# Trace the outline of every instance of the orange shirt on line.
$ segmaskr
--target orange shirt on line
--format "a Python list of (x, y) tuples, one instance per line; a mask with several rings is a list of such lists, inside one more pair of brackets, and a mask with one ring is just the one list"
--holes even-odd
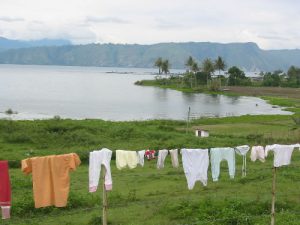
[(33, 187), (33, 192), (35, 204), (35, 208), (48, 207), (46, 206), (66, 207), (69, 193), (70, 180), (69, 171), (73, 171), (79, 166), (81, 162), (79, 156), (73, 152), (69, 154), (59, 155), (54, 155), (42, 157), (35, 157), (22, 160), (22, 171), (27, 175), (32, 173)]

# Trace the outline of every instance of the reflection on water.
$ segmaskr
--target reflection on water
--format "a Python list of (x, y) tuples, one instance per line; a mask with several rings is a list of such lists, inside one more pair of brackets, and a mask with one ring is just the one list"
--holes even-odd
[(190, 93), (188, 93), (182, 92), (182, 96), (185, 101), (190, 101), (191, 102), (195, 100), (195, 98), (196, 94)]
[[(191, 114), (193, 117), (212, 116), (226, 116), (250, 114), (290, 114), (286, 112), (278, 108), (273, 108), (262, 99), (251, 97), (231, 97), (219, 95), (213, 95), (188, 93), (184, 93), (168, 89), (164, 89), (153, 87), (145, 87), (133, 85), (135, 81), (143, 79), (153, 79), (154, 75), (149, 75), (155, 70), (145, 69), (103, 68), (77, 67), (47, 66), (28, 66), (0, 65), (0, 118), (26, 119), (43, 118), (48, 118), (58, 115), (65, 118), (73, 118), (77, 119), (88, 118), (99, 118), (107, 120), (134, 120), (157, 119), (186, 119), (188, 108), (191, 107)], [(19, 112), (19, 114), (8, 116), (3, 112), (9, 108)]]

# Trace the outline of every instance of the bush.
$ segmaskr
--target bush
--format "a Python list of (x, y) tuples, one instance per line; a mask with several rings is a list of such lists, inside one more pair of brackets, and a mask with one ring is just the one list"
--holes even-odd
[(228, 84), (232, 86), (239, 86), (237, 85), (244, 86), (250, 86), (251, 84), (251, 80), (247, 77), (246, 76), (244, 72), (237, 67), (233, 66), (228, 71), (229, 76), (228, 80)]
[(14, 113), (12, 109), (9, 108), (9, 109), (5, 111), (6, 114), (10, 114), (9, 115)]
[(297, 126), (300, 126), (300, 114), (295, 114), (297, 115), (292, 116), (292, 119)]
[(32, 139), (31, 139), (30, 135), (26, 134), (28, 133), (20, 132), (15, 132), (17, 133), (7, 134), (6, 133), (5, 138), (6, 142), (11, 143), (17, 143), (21, 144), (26, 143), (33, 143)]
[(218, 79), (214, 79), (210, 81), (209, 86), (209, 90), (212, 91), (220, 91), (221, 89), (221, 81)]

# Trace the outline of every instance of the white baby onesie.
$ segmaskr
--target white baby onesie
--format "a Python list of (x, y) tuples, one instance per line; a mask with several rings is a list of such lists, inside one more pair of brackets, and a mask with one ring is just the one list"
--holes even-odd
[(110, 164), (111, 159), (112, 155), (112, 151), (108, 149), (104, 148), (103, 149), (99, 151), (100, 150), (90, 152), (89, 157), (89, 192), (95, 192), (97, 189), (99, 182), (100, 175), (101, 171), (101, 165), (104, 165), (106, 171), (105, 172), (105, 182), (104, 180), (106, 190), (111, 190), (112, 188), (112, 180)]
[(251, 161), (256, 161), (258, 158), (261, 162), (265, 162), (265, 150), (263, 146), (253, 146), (251, 150), (251, 152), (250, 157)]
[(144, 166), (144, 162), (145, 150), (141, 150), (137, 152), (138, 161), (138, 165), (139, 164), (143, 167)]
[(237, 154), (242, 156), (243, 158), (242, 174), (242, 177), (245, 177), (246, 175), (246, 155), (250, 148), (248, 145), (241, 145), (243, 146), (239, 146), (235, 147), (235, 151)]
[(211, 160), (211, 168), (213, 181), (218, 181), (218, 179), (220, 172), (220, 165), (221, 161), (226, 160), (228, 165), (229, 173), (231, 179), (233, 179), (235, 175), (235, 152), (233, 148), (225, 147), (221, 148), (211, 148), (210, 152)]
[(209, 163), (209, 160), (208, 149), (183, 149), (181, 150), (182, 158), (182, 162), (185, 175), (187, 180), (188, 188), (188, 189), (192, 190), (194, 186), (196, 181), (200, 181), (205, 187), (207, 184), (207, 175)]
[(165, 159), (168, 154), (168, 150), (164, 150), (166, 149), (163, 150), (159, 150), (158, 154), (157, 167), (159, 169), (165, 168), (164, 167), (164, 163)]
[(127, 167), (127, 166), (131, 169), (136, 168), (138, 163), (138, 159), (136, 151), (117, 150), (116, 150), (116, 165), (119, 170), (120, 170)]
[(279, 167), (283, 166), (288, 165), (291, 163), (291, 158), (294, 148), (300, 147), (299, 146), (298, 144), (292, 145), (283, 145), (275, 144), (273, 145), (267, 145), (265, 149), (265, 153), (266, 157), (268, 156), (268, 152), (271, 151), (275, 152), (274, 153), (274, 167)]
[(171, 154), (171, 159), (173, 168), (177, 168), (179, 167), (178, 154), (178, 149), (172, 149), (174, 150), (169, 150), (170, 156)]

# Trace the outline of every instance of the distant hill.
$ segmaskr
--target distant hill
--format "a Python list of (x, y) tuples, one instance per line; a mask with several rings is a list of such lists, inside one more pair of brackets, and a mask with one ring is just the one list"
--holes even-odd
[(2, 37), (0, 37), (0, 51), (2, 51), (10, 49), (14, 49), (25, 48), (43, 46), (57, 46), (70, 45), (71, 43), (70, 41), (62, 39), (46, 39), (27, 41), (13, 40)]
[(127, 67), (153, 67), (154, 62), (157, 57), (168, 58), (173, 68), (184, 68), (184, 63), (189, 56), (193, 57), (199, 62), (208, 57), (214, 59), (220, 56), (224, 58), (228, 66), (236, 65), (245, 70), (252, 71), (256, 70), (271, 71), (279, 69), (287, 70), (290, 65), (300, 66), (300, 49), (290, 50), (262, 50), (254, 43), (235, 43), (225, 44), (205, 42), (189, 42), (187, 43), (162, 43), (150, 45), (124, 44), (98, 44), (76, 45), (57, 46), (45, 47), (35, 47), (20, 49), (11, 49), (0, 53), (0, 63), (4, 64), (27, 64), (50, 65), (94, 66)]

